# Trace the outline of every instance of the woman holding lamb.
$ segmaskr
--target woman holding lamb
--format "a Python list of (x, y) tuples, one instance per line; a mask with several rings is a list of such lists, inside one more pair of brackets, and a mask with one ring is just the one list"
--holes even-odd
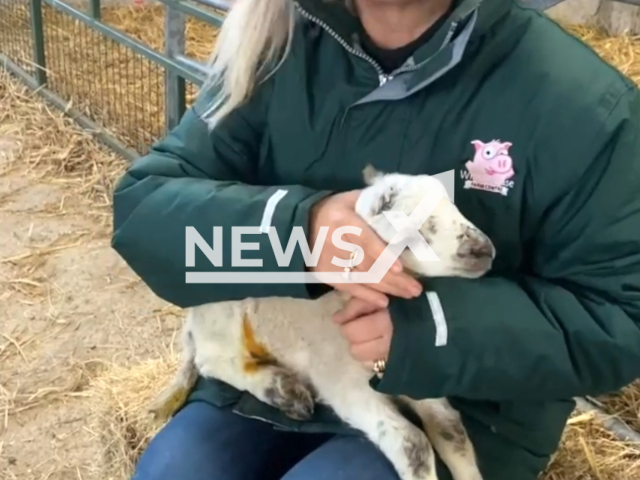
[[(544, 15), (514, 0), (236, 0), (220, 32), (205, 89), (178, 126), (128, 169), (115, 189), (113, 246), (158, 296), (181, 307), (252, 297), (316, 298), (331, 287), (348, 292), (353, 298), (335, 317), (357, 360), (376, 366), (380, 377), (372, 375), (372, 387), (383, 393), (420, 398), (446, 397), (459, 410), (476, 449), (484, 480), (535, 480), (555, 451), (576, 397), (614, 391), (640, 376), (640, 96), (638, 87)], [(358, 269), (367, 271), (385, 246), (354, 212), (366, 164), (382, 171), (432, 175), (455, 171), (455, 206), (490, 238), (498, 251), (490, 274), (478, 279), (433, 278), (421, 283), (400, 269), (391, 269), (378, 284), (201, 284), (185, 282), (185, 228), (191, 226), (208, 239), (213, 226), (223, 226), (223, 271), (232, 271), (232, 227), (274, 226), (283, 245), (299, 226), (312, 246), (323, 226), (332, 231), (345, 225), (362, 227), (362, 235), (345, 234), (345, 240), (363, 247), (365, 259)], [(296, 422), (224, 383), (200, 378), (185, 405), (152, 441), (138, 464), (134, 480), (397, 480), (397, 476), (382, 454), (325, 409), (317, 409), (312, 420)], [(249, 235), (242, 241), (257, 243), (262, 264), (242, 270), (305, 272), (305, 258), (297, 247), (287, 267), (279, 266), (267, 235)], [(315, 272), (342, 271), (330, 259), (349, 254), (326, 241)], [(197, 252), (194, 271), (212, 270), (209, 258)], [(440, 480), (451, 478), (441, 461), (437, 468)], [(259, 258), (245, 249), (242, 258)]]

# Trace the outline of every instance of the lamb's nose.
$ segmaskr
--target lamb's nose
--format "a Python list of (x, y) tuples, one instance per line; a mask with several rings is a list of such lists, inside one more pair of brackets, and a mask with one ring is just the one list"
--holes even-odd
[(493, 258), (493, 249), (491, 245), (485, 242), (480, 241), (476, 240), (472, 240), (469, 249), (469, 256), (479, 259), (484, 258)]
[(469, 229), (465, 234), (465, 239), (460, 244), (458, 250), (458, 256), (476, 259), (493, 259), (495, 255), (495, 249), (490, 239), (485, 235), (479, 231), (474, 229)]

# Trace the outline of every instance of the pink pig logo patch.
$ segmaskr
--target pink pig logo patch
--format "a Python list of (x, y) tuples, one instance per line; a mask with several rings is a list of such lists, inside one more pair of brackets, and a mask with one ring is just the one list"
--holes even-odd
[(509, 149), (513, 144), (509, 142), (503, 142), (496, 140), (486, 143), (479, 140), (475, 140), (471, 142), (475, 149), (475, 154), (473, 158), (465, 164), (466, 170), (462, 172), (462, 178), (465, 180), (464, 189), (477, 189), (492, 192), (499, 193), (506, 196), (515, 183), (511, 179), (515, 174), (513, 167), (513, 161), (509, 153)]

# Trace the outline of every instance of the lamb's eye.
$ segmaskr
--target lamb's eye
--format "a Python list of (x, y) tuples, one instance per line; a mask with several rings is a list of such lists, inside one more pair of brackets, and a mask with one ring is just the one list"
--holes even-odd
[(379, 212), (388, 211), (391, 209), (393, 203), (396, 196), (396, 192), (392, 191), (388, 191), (390, 192), (385, 192), (385, 193), (381, 198), (381, 200)]
[[(435, 235), (436, 234), (438, 230), (438, 226), (436, 221), (432, 216), (427, 219), (426, 226), (426, 232), (431, 235)], [(427, 236), (429, 235), (425, 235), (425, 239)]]

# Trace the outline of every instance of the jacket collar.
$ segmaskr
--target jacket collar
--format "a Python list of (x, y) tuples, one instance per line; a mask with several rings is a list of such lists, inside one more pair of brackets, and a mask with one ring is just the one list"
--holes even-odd
[(400, 100), (428, 86), (454, 68), (458, 64), (470, 45), (478, 42), (491, 31), (493, 27), (507, 16), (514, 0), (454, 0), (454, 8), (448, 18), (428, 43), (424, 45), (399, 69), (389, 75), (385, 74), (379, 65), (360, 48), (358, 39), (359, 21), (347, 8), (343, 0), (293, 0), (301, 16), (321, 27), (352, 54), (365, 59), (377, 69), (380, 81), (380, 87), (371, 92), (353, 105), (382, 100)]

